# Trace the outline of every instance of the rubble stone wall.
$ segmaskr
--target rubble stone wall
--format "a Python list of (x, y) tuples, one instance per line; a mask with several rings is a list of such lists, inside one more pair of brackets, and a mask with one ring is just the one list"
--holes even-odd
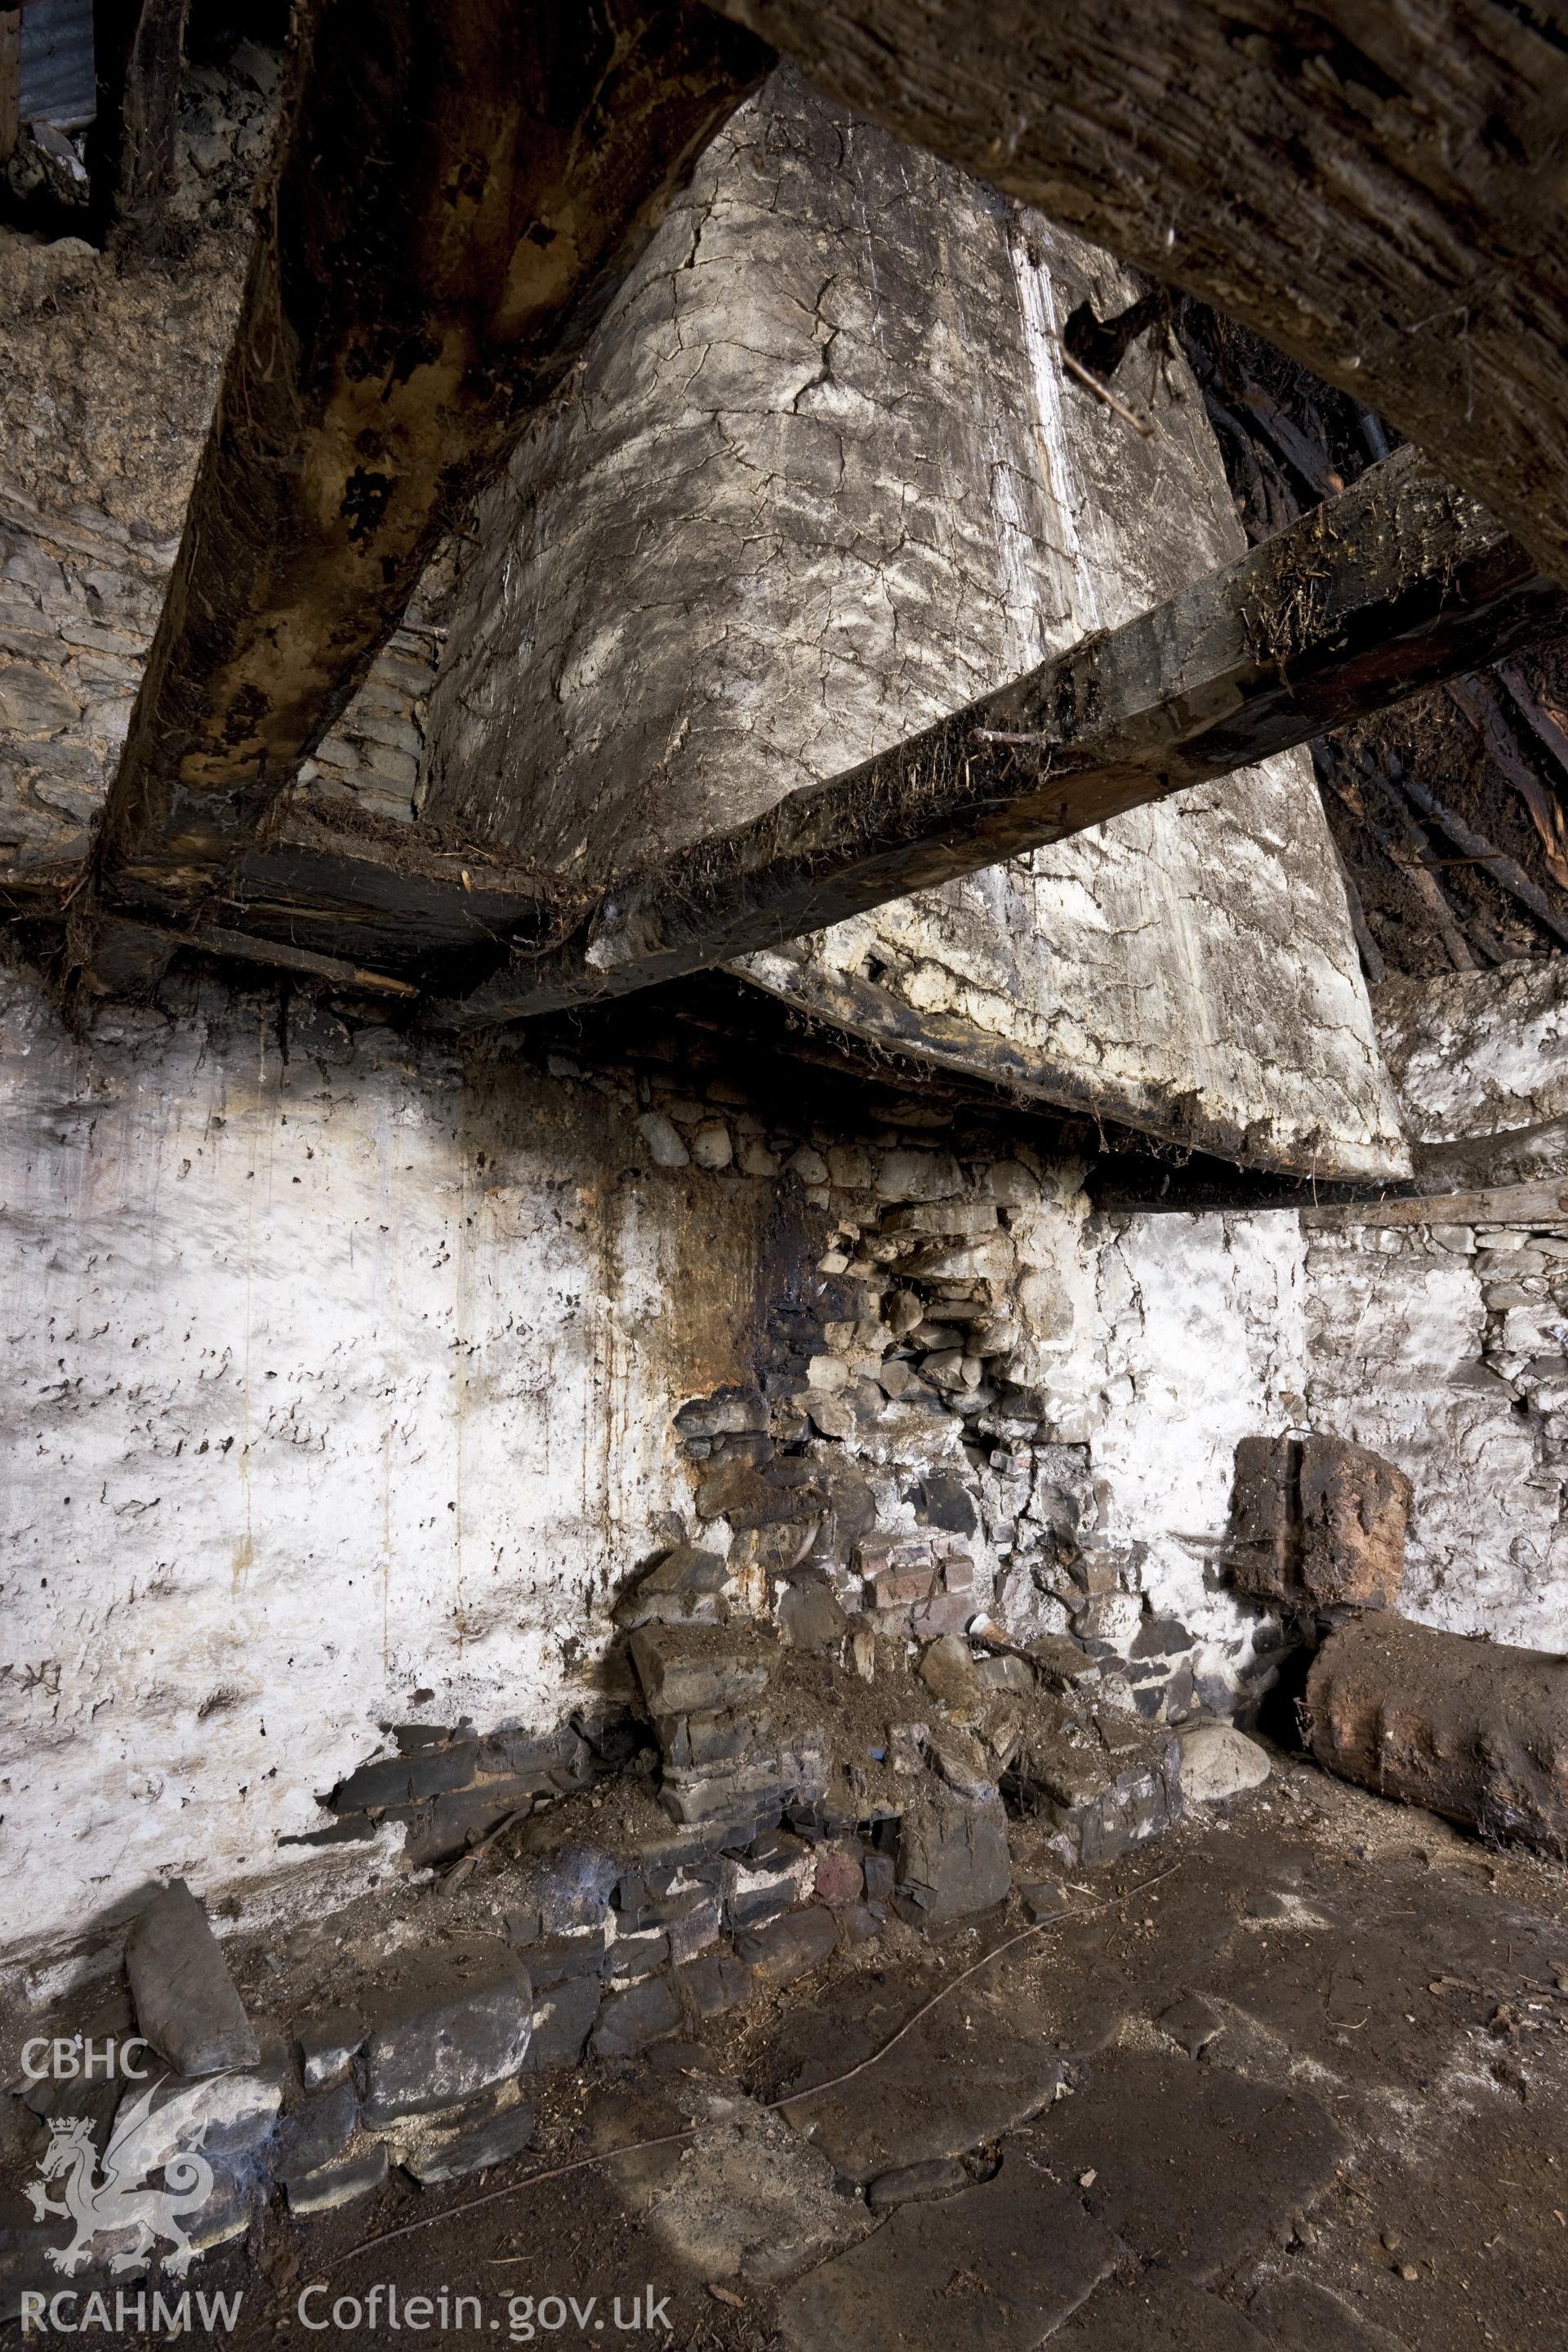
[[(1374, 1229), (1292, 1214), (1095, 1216), (1076, 1160), (1041, 1150), (1039, 1120), (866, 1089), (853, 1116), (775, 1103), (739, 1068), (567, 1056), (515, 1038), (461, 1056), (309, 995), (179, 981), (158, 1010), (108, 1008), (75, 1036), (37, 982), (7, 979), (0, 1278), (7, 1311), (0, 1758), (8, 1874), (30, 1892), (13, 1935), (32, 1952), (108, 1931), (150, 1882), (183, 1873), (253, 1920), (271, 1905), (303, 1910), (438, 1847), (442, 1822), (411, 1816), (347, 1841), (326, 1799), (409, 1722), (541, 1735), (633, 1687), (612, 1611), (652, 1558), (680, 1542), (720, 1553), (745, 1608), (786, 1628), (825, 1605), (870, 1609), (880, 1574), (921, 1577), (921, 1631), (987, 1612), (1021, 1640), (1068, 1633), (1087, 1648), (1097, 1694), (1157, 1724), (1252, 1707), (1285, 1638), (1268, 1612), (1236, 1597), (1225, 1564), (1234, 1449), (1243, 1436), (1317, 1427), (1350, 1436), (1398, 1462), (1416, 1489), (1403, 1611), (1431, 1622), (1568, 1650), (1558, 1388), (1568, 1231)], [(486, 1784), (433, 1800), (483, 1806)]]
[[(251, 186), (269, 148), (279, 76), (277, 57), (242, 40), (226, 67), (191, 64), (183, 89), (175, 215), (187, 239), (176, 263), (129, 263), (72, 236), (50, 240), (0, 226), (0, 885), (71, 887), (128, 727), (234, 324), (249, 245)], [(302, 779), (304, 793), (410, 818), (440, 621), (417, 603)]]
[[(532, 1054), (525, 1044), (458, 1057), (303, 995), (177, 982), (159, 1010), (109, 1008), (76, 1036), (36, 981), (7, 976), (0, 1232), (7, 1391), (0, 1769), (10, 1882), (30, 1890), (11, 1933), (31, 1949), (109, 1926), (151, 1881), (179, 1874), (258, 1906), (396, 1865), (402, 1832), (343, 1849), (310, 1843), (334, 1819), (320, 1801), (407, 1719), (548, 1732), (580, 1703), (631, 1686), (624, 1664), (605, 1671), (615, 1598), (662, 1548), (687, 1538), (724, 1553), (751, 1609), (773, 1613), (798, 1577), (858, 1578), (866, 1543), (951, 1534), (973, 1568), (961, 1603), (1029, 1633), (1079, 1632), (1107, 1691), (1157, 1720), (1229, 1700), (1268, 1660), (1268, 1622), (1205, 1581), (1200, 1538), (1224, 1530), (1234, 1435), (1276, 1416), (1287, 1361), (1267, 1336), (1285, 1265), (1279, 1247), (1205, 1231), (1185, 1272), (1173, 1230), (1098, 1233), (1073, 1163), (1049, 1164), (996, 1118), (933, 1130), (921, 1101), (847, 1132), (789, 1122), (736, 1085)], [(727, 1395), (756, 1399), (739, 1438), (704, 1439), (684, 1408)]]
[[(135, 534), (106, 509), (80, 501), (67, 514), (38, 509), (0, 474), (0, 878), (25, 887), (76, 878), (126, 733), (177, 545)], [(345, 801), (379, 815), (408, 821), (423, 742), (423, 721), (437, 643), (434, 629), (414, 611), (376, 660), (373, 672), (306, 769), (304, 793), (319, 802)]]
[(1376, 1008), (1382, 1050), (1397, 1085), (1412, 1140), (1438, 1143), (1503, 1132), (1561, 1118), (1568, 1108), (1568, 996), (1563, 956), (1556, 955), (1467, 973), (1452, 971), (1435, 978), (1393, 977), (1377, 991)]
[[(1390, 1455), (1413, 1477), (1415, 1494), (1402, 1611), (1434, 1624), (1557, 1654), (1568, 1649), (1568, 1219), (1510, 1218), (1506, 1192), (1485, 1218), (1385, 1230), (1357, 1225), (1337, 1211), (1303, 1215), (1313, 1421)], [(1559, 956), (1482, 971), (1391, 980), (1376, 995), (1380, 1034), (1413, 1139), (1438, 1145), (1541, 1129), (1546, 1144), (1568, 1104), (1568, 965)]]

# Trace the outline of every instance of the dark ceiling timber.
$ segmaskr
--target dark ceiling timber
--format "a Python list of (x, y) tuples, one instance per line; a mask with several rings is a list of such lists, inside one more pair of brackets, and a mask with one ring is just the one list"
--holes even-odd
[(1426, 1222), (1459, 1223), (1489, 1216), (1477, 1202), (1508, 1201), (1520, 1215), (1554, 1220), (1561, 1215), (1568, 1171), (1568, 1118), (1559, 1118), (1533, 1125), (1440, 1143), (1413, 1142), (1411, 1178), (1392, 1182), (1345, 1182), (1245, 1169), (1213, 1155), (1161, 1150), (1118, 1150), (1100, 1158), (1085, 1182), (1096, 1209), (1122, 1213), (1195, 1213), (1217, 1211), (1338, 1211), (1348, 1223), (1394, 1223), (1424, 1222), (1418, 1204), (1426, 1202)]
[(752, 37), (695, 5), (601, 0), (566, 9), (542, 0), (458, 0), (447, 6), (312, 0), (299, 11), (279, 154), (175, 570), (100, 835), (95, 877), (99, 906), (184, 926), (211, 913), (272, 803), (361, 685), (453, 513), (558, 383), (704, 144), (771, 62)]
[(761, 818), (619, 881), (557, 950), (530, 953), (436, 1017), (466, 1027), (626, 993), (787, 940), (1079, 831), (1319, 735), (1563, 625), (1568, 600), (1489, 514), (1406, 447), (1292, 527), (1124, 626), (1098, 635), (830, 782), (790, 795)]
[(98, 108), (91, 145), (93, 208), (99, 235), (111, 239), (121, 251), (131, 247), (153, 255), (178, 239), (168, 203), (175, 184), (179, 94), (189, 0), (93, 0), (92, 25)]
[[(1017, 0), (724, 0), (724, 15), (648, 0), (599, 0), (584, 10), (466, 0), (439, 10), (305, 0), (277, 166), (176, 571), (100, 838), (92, 904), (141, 920), (121, 960), (143, 981), (157, 966), (156, 929), (229, 929), (277, 798), (358, 687), (449, 518), (558, 383), (699, 151), (770, 63), (753, 30), (794, 55), (818, 83), (871, 117), (1236, 314), (1394, 420), (1512, 526), (1546, 571), (1568, 579), (1568, 241), (1563, 233), (1568, 14), (1559, 0), (1525, 11), (1479, 0), (1339, 1), (1312, 14), (1268, 0), (1243, 22), (1206, 0), (1063, 0), (1048, 13)], [(583, 971), (558, 956), (470, 1001), (462, 1019), (498, 1018), (714, 960), (738, 934), (786, 935), (790, 893), (764, 907), (760, 878), (730, 875), (731, 909), (682, 919), (645, 956), (611, 918)], [(964, 833), (961, 814), (942, 857), (890, 848), (904, 889), (1006, 851), (1002, 824)], [(803, 922), (826, 920), (825, 805), (781, 818), (812, 887), (792, 886)], [(1405, 690), (1368, 649), (1369, 674), (1344, 662), (1345, 708), (1371, 709)], [(1450, 605), (1446, 624), (1469, 638), (1464, 667), (1506, 649), (1507, 635)], [(1120, 804), (1104, 776), (1054, 824), (1093, 823)], [(326, 953), (331, 908), (313, 908), (310, 946)]]
[(1216, 0), (717, 0), (725, 12), (795, 58), (818, 87), (871, 119), (1247, 323), (1397, 426), (1509, 524), (1557, 579), (1568, 583), (1568, 10), (1560, 0), (1256, 0), (1243, 11)]

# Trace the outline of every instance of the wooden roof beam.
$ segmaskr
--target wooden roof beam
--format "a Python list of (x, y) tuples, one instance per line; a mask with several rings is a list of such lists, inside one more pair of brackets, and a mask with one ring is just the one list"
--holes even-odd
[(283, 789), (361, 685), (447, 526), (559, 382), (700, 151), (771, 62), (752, 37), (685, 0), (605, 0), (565, 12), (545, 0), (455, 0), (434, 9), (409, 0), (309, 0), (299, 11), (279, 153), (174, 572), (100, 834), (94, 877), (98, 907), (186, 929), (211, 914)]
[(465, 999), (437, 1007), (436, 1018), (464, 1028), (623, 994), (784, 941), (1049, 842), (1258, 761), (1502, 655), (1564, 619), (1568, 600), (1489, 513), (1405, 447), (1290, 528), (1131, 624), (1099, 635), (831, 782), (790, 794), (762, 817), (616, 882), (559, 949), (528, 951)]
[(1561, 582), (1568, 582), (1568, 27), (1560, 0), (1531, 7), (1471, 0), (1254, 0), (1244, 11), (1210, 0), (714, 0), (719, 7), (794, 58), (818, 88), (874, 121), (1249, 325), (1420, 443), (1455, 480), (1488, 503)]

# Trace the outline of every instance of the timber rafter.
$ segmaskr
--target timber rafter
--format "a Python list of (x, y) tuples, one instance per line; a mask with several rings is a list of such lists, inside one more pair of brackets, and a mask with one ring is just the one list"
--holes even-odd
[[(1064, 0), (1047, 15), (1013, 0), (593, 0), (581, 11), (468, 0), (437, 10), (304, 0), (277, 161), (210, 440), (77, 928), (104, 981), (103, 916), (131, 919), (116, 969), (144, 984), (166, 938), (308, 930), (310, 952), (331, 954), (331, 860), (316, 863), (303, 909), (275, 892), (278, 799), (361, 683), (445, 526), (561, 380), (696, 154), (770, 64), (769, 40), (841, 100), (1149, 269), (1219, 304), (1399, 425), (1519, 533), (1518, 544), (1414, 461), (1374, 538), (1386, 561), (1380, 581), (1339, 535), (1360, 511), (1343, 499), (1268, 549), (1247, 591), (1262, 635), (1222, 653), (1214, 582), (750, 827), (620, 889), (560, 948), (542, 953), (526, 924), (522, 961), (446, 1012), (463, 1025), (615, 993), (786, 938), (1108, 816), (1505, 654), (1552, 604), (1539, 571), (1568, 580), (1568, 223), (1560, 159), (1568, 144), (1568, 19), (1559, 0), (1528, 11), (1463, 0), (1300, 9), (1266, 0), (1242, 24), (1215, 0)], [(442, 914), (450, 877), (421, 871), (422, 919), (378, 943), (406, 970), (431, 927), (446, 941), (508, 933)], [(341, 903), (352, 963), (364, 934), (362, 884), (395, 920), (398, 881), (374, 858)], [(1108, 693), (1130, 691), (1135, 656), (1163, 690), (1110, 728)], [(1323, 607), (1343, 591), (1348, 635), (1337, 640)], [(1048, 756), (977, 735), (1039, 735)]]
[(281, 793), (365, 678), (445, 529), (563, 377), (700, 151), (771, 62), (760, 43), (687, 0), (592, 0), (564, 12), (546, 0), (457, 0), (449, 6), (310, 0), (299, 10), (278, 156), (182, 546), (100, 833), (94, 880), (98, 907), (182, 927), (212, 916)]
[(615, 884), (560, 949), (531, 954), (437, 1016), (457, 1026), (473, 1026), (623, 994), (789, 940), (1091, 826), (1130, 809), (1246, 766), (1491, 658), (1563, 622), (1568, 604), (1522, 546), (1408, 448), (1287, 530), (1126, 625), (1099, 635), (826, 784), (793, 793), (759, 819)]

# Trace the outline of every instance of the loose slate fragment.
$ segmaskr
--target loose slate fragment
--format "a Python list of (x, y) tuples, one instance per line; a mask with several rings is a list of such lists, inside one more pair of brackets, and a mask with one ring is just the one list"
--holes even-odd
[(651, 2042), (675, 2032), (681, 2022), (679, 2009), (668, 1984), (662, 1977), (653, 1977), (612, 1996), (605, 2002), (594, 2038), (595, 2052), (602, 2057), (635, 2055)]
[(1220, 1802), (1262, 1785), (1269, 1778), (1271, 1768), (1268, 1755), (1262, 1746), (1227, 1723), (1200, 1724), (1180, 1734), (1182, 1794), (1189, 1802)]
[(140, 2031), (183, 2074), (195, 2077), (258, 2064), (260, 2049), (203, 1908), (183, 1878), (174, 1881), (132, 1922), (126, 1948), (126, 1964)]
[(1000, 1802), (972, 1803), (944, 1791), (920, 1799), (903, 1816), (899, 1853), (899, 1891), (917, 1906), (924, 1919), (938, 1921), (965, 1916), (1006, 1899), (1011, 1879), (1005, 1816)]
[(300, 2025), (297, 2037), (301, 2055), (304, 2084), (308, 2090), (323, 2087), (340, 2079), (347, 2072), (368, 2031), (366, 2020), (355, 2010), (344, 2008), (325, 2011)]
[(286, 2183), (316, 2172), (338, 2157), (349, 2139), (358, 2120), (358, 2099), (353, 2085), (344, 2082), (307, 2101), (302, 2107), (286, 2118), (280, 2127), (272, 2168), (277, 2178)]
[(532, 2137), (533, 2106), (525, 2101), (487, 2115), (447, 2135), (420, 2142), (404, 2159), (405, 2168), (424, 2186), (434, 2186), (503, 2162), (519, 2154)]
[(602, 1980), (596, 1972), (566, 1979), (539, 1997), (533, 2017), (533, 2027), (526, 2063), (529, 2072), (541, 2072), (576, 2064), (581, 2058), (587, 2037), (597, 2016), (603, 1993)]
[(838, 1940), (838, 1930), (831, 1912), (816, 1904), (797, 1913), (787, 1915), (752, 1932), (740, 1934), (736, 1939), (736, 1953), (742, 1964), (753, 1971), (758, 1984), (771, 1989), (787, 1984), (822, 1963), (834, 1951)]
[(290, 2213), (302, 2217), (328, 2211), (374, 2191), (384, 2183), (389, 2168), (385, 2144), (377, 2142), (365, 2153), (351, 2157), (288, 2182), (286, 2190)]
[(868, 2188), (868, 2200), (873, 2211), (890, 2211), (906, 2203), (923, 2202), (951, 2195), (973, 2185), (963, 2164), (955, 2159), (933, 2159), (899, 2168), (879, 2177)]
[(761, 1696), (771, 1677), (773, 1662), (758, 1636), (740, 1631), (651, 1625), (638, 1630), (632, 1637), (630, 1651), (650, 1710), (656, 1717), (736, 1708)]
[(374, 2124), (451, 2106), (519, 2073), (527, 2055), (532, 2028), (532, 1996), (529, 1978), (507, 1947), (495, 1940), (477, 1939), (423, 1958), (386, 1995), (366, 2046), (367, 2119)]

